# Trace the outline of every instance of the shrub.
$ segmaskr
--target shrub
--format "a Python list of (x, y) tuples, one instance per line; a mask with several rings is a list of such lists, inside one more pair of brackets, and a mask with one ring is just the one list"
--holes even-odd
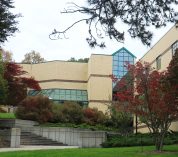
[(84, 122), (91, 125), (101, 124), (105, 124), (104, 123), (107, 118), (102, 111), (98, 111), (98, 109), (94, 108), (87, 108), (83, 110), (84, 118)]
[(132, 115), (128, 112), (124, 112), (119, 110), (117, 105), (111, 105), (109, 108), (109, 113), (110, 117), (105, 123), (106, 126), (108, 127), (112, 127), (117, 128), (118, 132), (122, 134), (128, 134), (132, 132), (133, 132), (133, 119)]
[[(109, 136), (105, 142), (103, 144), (102, 142), (102, 147), (119, 147), (136, 146), (146, 146), (153, 145), (155, 144), (154, 139), (152, 134), (146, 133), (148, 134), (132, 134), (128, 136), (124, 136), (120, 135)], [(173, 133), (169, 134), (166, 134), (165, 138), (163, 143), (166, 145), (174, 144), (178, 144), (178, 133)]]
[(47, 121), (51, 119), (52, 115), (52, 106), (51, 102), (48, 97), (47, 97), (40, 95), (38, 96), (28, 97), (26, 98), (22, 101), (20, 103), (15, 114), (16, 114), (17, 118), (28, 120), (32, 120), (37, 121), (41, 123), (47, 122)]
[(82, 107), (77, 103), (75, 102), (70, 102), (66, 101), (66, 102), (63, 103), (65, 104), (53, 104), (53, 117), (51, 121), (53, 122), (57, 122), (70, 123), (78, 124), (82, 123), (83, 119)]

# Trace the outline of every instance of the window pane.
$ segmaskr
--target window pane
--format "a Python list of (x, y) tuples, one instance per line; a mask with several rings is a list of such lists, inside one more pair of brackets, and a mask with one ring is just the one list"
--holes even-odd
[(69, 95), (70, 94), (70, 90), (66, 90), (66, 94)]
[(65, 94), (65, 90), (60, 90), (60, 94)]
[(87, 92), (86, 91), (82, 91), (82, 95), (87, 95)]
[(76, 95), (76, 90), (71, 90), (71, 95)]
[(158, 56), (156, 60), (156, 62), (157, 70), (161, 69), (161, 56)]
[(77, 93), (77, 95), (81, 95), (81, 91), (78, 90)]
[(66, 95), (66, 100), (71, 100), (71, 99), (70, 95)]
[(61, 100), (65, 100), (65, 95), (60, 95), (59, 98)]

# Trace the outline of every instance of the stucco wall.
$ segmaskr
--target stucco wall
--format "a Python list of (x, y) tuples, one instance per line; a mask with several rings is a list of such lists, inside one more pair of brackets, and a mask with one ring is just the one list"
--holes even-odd
[[(165, 69), (168, 65), (170, 61), (172, 58), (172, 51), (171, 47), (173, 43), (177, 40), (178, 40), (178, 27), (177, 29), (174, 25), (157, 43), (140, 59), (143, 61), (145, 61), (150, 63), (155, 62), (156, 58), (160, 55), (161, 55), (162, 62), (162, 66), (160, 70), (165, 70)], [(154, 65), (156, 64), (154, 63), (153, 63)]]
[(36, 80), (38, 80), (42, 89), (56, 88), (69, 89), (79, 89), (86, 90), (87, 88), (87, 80), (88, 68), (88, 64), (86, 63), (67, 62), (63, 61), (50, 61), (52, 62), (48, 62), (37, 64), (20, 64), (22, 65), (24, 70), (27, 71), (29, 76), (33, 76)]
[(112, 81), (109, 75), (112, 74), (112, 56), (104, 55), (91, 55), (88, 65), (88, 86), (87, 84), (88, 93), (89, 107), (95, 107), (105, 112), (107, 108), (105, 104), (106, 102), (111, 100), (112, 96)]
[(59, 61), (49, 61), (51, 62), (47, 62), (38, 64), (20, 64), (22, 65), (24, 70), (28, 71), (28, 72), (30, 75), (36, 77), (34, 78), (40, 81), (43, 80), (61, 79), (68, 80), (75, 80), (86, 81), (87, 79), (88, 67), (87, 63), (82, 63)]

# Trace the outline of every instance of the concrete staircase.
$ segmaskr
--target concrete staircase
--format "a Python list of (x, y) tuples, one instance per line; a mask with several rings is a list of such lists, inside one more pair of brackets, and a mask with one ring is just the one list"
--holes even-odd
[(20, 143), (22, 145), (43, 145), (48, 146), (46, 145), (51, 146), (66, 146), (68, 145), (55, 141), (54, 141), (50, 139), (44, 138), (46, 137), (39, 136), (29, 132), (23, 131), (21, 132)]

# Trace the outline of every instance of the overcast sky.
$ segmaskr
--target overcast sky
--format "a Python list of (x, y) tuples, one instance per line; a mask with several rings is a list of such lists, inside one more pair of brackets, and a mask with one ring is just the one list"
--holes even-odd
[[(119, 49), (124, 46), (135, 55), (138, 59), (144, 55), (150, 48), (144, 45), (137, 39), (131, 39), (127, 33), (126, 33), (124, 45), (113, 40), (106, 40), (107, 48), (103, 49), (98, 48), (92, 49), (89, 47), (85, 39), (87, 36), (88, 27), (84, 23), (80, 23), (69, 31), (66, 35), (69, 39), (50, 40), (48, 36), (52, 31), (55, 27), (58, 30), (62, 30), (74, 22), (82, 16), (78, 15), (66, 15), (59, 13), (66, 8), (66, 3), (72, 1), (78, 4), (84, 3), (84, 0), (21, 0), (14, 0), (15, 9), (13, 9), (13, 12), (22, 14), (22, 17), (19, 18), (19, 25), (18, 23), (19, 32), (15, 33), (14, 37), (10, 37), (6, 43), (2, 47), (6, 50), (11, 51), (16, 62), (21, 62), (25, 54), (33, 50), (40, 52), (41, 56), (48, 60), (67, 60), (72, 57), (79, 58), (83, 58), (90, 57), (91, 53), (104, 54), (111, 54)], [(153, 41), (152, 42), (152, 47), (174, 24), (169, 24), (164, 28), (157, 30), (151, 29), (154, 33)], [(126, 26), (120, 23), (120, 28), (126, 32)]]

